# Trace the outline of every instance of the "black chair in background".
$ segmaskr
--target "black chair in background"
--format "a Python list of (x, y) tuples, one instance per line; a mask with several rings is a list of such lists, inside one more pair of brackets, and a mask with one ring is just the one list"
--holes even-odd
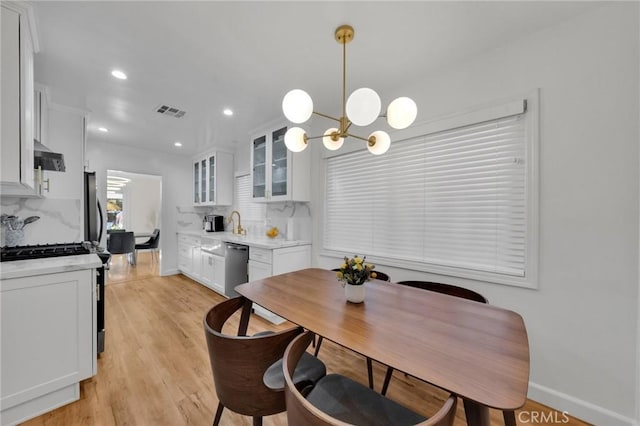
[(135, 243), (134, 232), (112, 232), (109, 236), (107, 243), (107, 250), (112, 254), (128, 254), (129, 264), (135, 265), (136, 263)]
[(159, 254), (158, 250), (160, 229), (155, 228), (150, 238), (145, 243), (135, 244), (136, 258), (137, 256), (137, 250), (151, 250), (152, 257), (152, 261), (156, 260), (159, 261)]
[[(368, 377), (369, 387), (370, 389), (374, 389), (372, 360), (367, 357), (366, 360)], [(373, 271), (376, 275), (375, 279), (388, 282), (391, 282), (389, 275), (385, 273), (377, 271)], [(317, 342), (315, 343), (315, 347), (314, 356), (317, 357), (323, 340), (323, 336), (318, 336)], [(336, 268), (331, 271), (337, 272), (341, 270)]]

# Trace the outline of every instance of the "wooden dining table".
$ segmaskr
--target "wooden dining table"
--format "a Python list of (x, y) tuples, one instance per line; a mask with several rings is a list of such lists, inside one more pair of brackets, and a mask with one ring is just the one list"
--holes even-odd
[(375, 280), (366, 281), (366, 294), (364, 303), (354, 304), (346, 301), (343, 288), (333, 271), (311, 268), (250, 282), (236, 287), (236, 291), (246, 298), (239, 334), (245, 334), (253, 302), (298, 325), (351, 350), (455, 394), (463, 399), (469, 425), (489, 425), (489, 407), (509, 411), (522, 407), (526, 401), (529, 375), (529, 349), (526, 329), (522, 316), (510, 310), (411, 287)]

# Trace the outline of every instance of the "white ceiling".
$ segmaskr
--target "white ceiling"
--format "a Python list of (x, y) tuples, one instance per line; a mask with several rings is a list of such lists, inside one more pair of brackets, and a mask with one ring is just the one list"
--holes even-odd
[[(591, 2), (296, 2), (178, 2), (158, 1), (132, 2), (68, 2), (43, 1), (33, 2), (41, 50), (36, 56), (36, 81), (49, 87), (53, 103), (90, 109), (87, 139), (191, 155), (213, 145), (227, 147), (247, 141), (252, 130), (269, 121), (283, 117), (280, 106), (283, 95), (292, 88), (303, 88), (312, 95), (317, 110), (339, 116), (341, 81), (341, 47), (333, 38), (334, 29), (345, 22), (355, 27), (355, 39), (347, 48), (347, 91), (368, 85), (378, 91), (386, 105), (385, 91), (418, 79), (437, 69), (442, 68), (566, 19), (599, 4)], [(161, 103), (188, 111), (182, 119), (157, 115), (155, 109)], [(109, 73), (117, 68), (129, 75), (126, 81), (115, 80)], [(233, 117), (222, 116), (222, 109), (231, 107), (235, 113)], [(172, 145), (179, 140), (185, 145), (179, 150)], [(106, 134), (96, 131), (101, 126), (110, 128)]]

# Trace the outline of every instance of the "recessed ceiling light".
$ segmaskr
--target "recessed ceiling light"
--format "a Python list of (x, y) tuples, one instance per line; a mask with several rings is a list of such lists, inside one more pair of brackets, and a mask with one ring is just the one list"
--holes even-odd
[(125, 73), (119, 70), (113, 70), (111, 73), (113, 77), (124, 80), (128, 78), (127, 77)]
[(109, 130), (107, 128), (103, 127), (99, 127), (98, 130), (101, 132), (108, 132)]
[(231, 109), (227, 108), (226, 107), (223, 111), (223, 114), (227, 116), (231, 116), (233, 115), (233, 111)]
[(174, 146), (179, 147), (183, 146), (182, 145), (182, 143), (180, 142), (176, 142), (175, 141)]

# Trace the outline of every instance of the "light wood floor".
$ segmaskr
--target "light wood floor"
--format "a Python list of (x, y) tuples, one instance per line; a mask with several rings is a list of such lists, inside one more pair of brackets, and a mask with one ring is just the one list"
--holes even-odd
[[(26, 423), (31, 426), (42, 425), (70, 426), (75, 425), (131, 425), (170, 426), (211, 424), (217, 403), (202, 326), (203, 315), (212, 305), (223, 300), (221, 296), (183, 276), (158, 277), (157, 265), (151, 264), (149, 253), (141, 253), (136, 267), (129, 266), (123, 259), (114, 258), (107, 278), (106, 297), (106, 350), (98, 359), (98, 375), (81, 383), (81, 399)], [(433, 413), (444, 398), (445, 393), (415, 379), (395, 373), (388, 392), (389, 397), (425, 415)], [(366, 384), (365, 359), (325, 340), (319, 355), (331, 372), (340, 372)], [(531, 401), (516, 415), (520, 425), (550, 425), (554, 424), (587, 425), (573, 418), (565, 424), (563, 414)], [(251, 425), (251, 419), (225, 410), (221, 425)], [(250, 334), (265, 329), (287, 329), (287, 324), (276, 327), (254, 315), (250, 322)], [(264, 425), (287, 425), (285, 413), (265, 418)], [(374, 362), (375, 383), (378, 389), (383, 380), (385, 368)], [(455, 426), (466, 425), (462, 404), (459, 405)], [(501, 413), (492, 410), (492, 424), (503, 425)], [(227, 330), (232, 333), (237, 323), (238, 317), (234, 317)], [(541, 417), (557, 420), (549, 422), (530, 421)]]

